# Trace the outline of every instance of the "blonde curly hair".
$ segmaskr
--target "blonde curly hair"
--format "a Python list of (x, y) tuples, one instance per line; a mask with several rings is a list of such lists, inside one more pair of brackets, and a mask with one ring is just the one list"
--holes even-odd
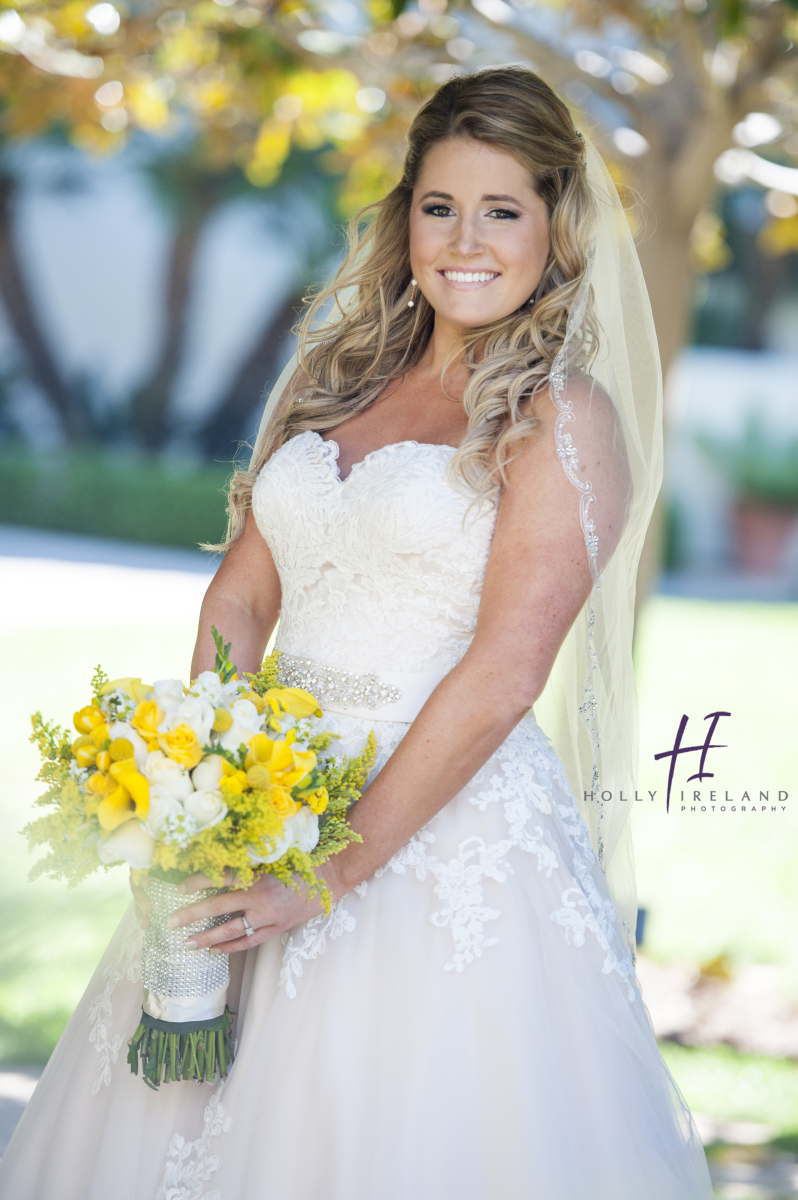
[[(298, 366), (266, 437), (261, 438), (249, 470), (236, 472), (230, 483), (228, 540), (216, 549), (230, 549), (243, 530), (256, 477), (267, 458), (281, 445), (304, 431), (327, 431), (367, 409), (383, 392), (389, 382), (409, 371), (423, 357), (433, 330), (434, 310), (422, 294), (411, 309), (406, 302), (410, 283), (409, 218), (413, 192), (428, 150), (450, 138), (472, 139), (510, 152), (528, 171), (549, 212), (551, 251), (536, 291), (519, 309), (489, 325), (467, 332), (464, 354), (470, 376), (462, 400), (468, 419), (467, 432), (448, 469), (480, 497), (501, 488), (506, 465), (537, 423), (526, 401), (548, 386), (552, 364), (564, 340), (569, 311), (587, 267), (595, 206), (586, 176), (586, 147), (566, 105), (538, 75), (523, 67), (502, 67), (453, 78), (442, 85), (421, 108), (410, 127), (402, 178), (385, 198), (355, 214), (349, 226), (349, 250), (333, 281), (314, 292), (299, 326)], [(595, 349), (596, 337), (589, 305), (582, 328), (581, 350), (586, 363)], [(320, 320), (331, 307), (334, 316)]]

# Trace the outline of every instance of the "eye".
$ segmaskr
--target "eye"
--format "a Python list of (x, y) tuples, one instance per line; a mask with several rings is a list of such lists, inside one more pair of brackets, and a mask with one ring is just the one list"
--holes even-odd
[(512, 220), (519, 219), (520, 215), (518, 212), (506, 209), (491, 209), (488, 215), (496, 218), (500, 220)]
[(438, 217), (445, 217), (451, 215), (452, 210), (447, 204), (431, 204), (423, 208), (423, 212), (430, 215)]

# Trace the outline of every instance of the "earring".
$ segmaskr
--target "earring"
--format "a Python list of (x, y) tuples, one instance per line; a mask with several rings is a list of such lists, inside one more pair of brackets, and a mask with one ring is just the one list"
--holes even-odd
[(411, 278), (411, 298), (408, 302), (406, 306), (411, 308), (414, 307), (415, 302), (413, 298), (415, 289), (417, 285), (417, 282), (415, 278)]

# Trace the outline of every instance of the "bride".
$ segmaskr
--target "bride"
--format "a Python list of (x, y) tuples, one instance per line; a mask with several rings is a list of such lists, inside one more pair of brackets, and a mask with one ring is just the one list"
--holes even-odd
[[(226, 554), (204, 600), (191, 677), (214, 665), (213, 624), (231, 640), (239, 670), (256, 671), (278, 618), (282, 679), (315, 692), (344, 752), (358, 752), (373, 728), (378, 750), (375, 772), (351, 819), (362, 838), (323, 868), (336, 903), (331, 913), (270, 877), (182, 909), (179, 924), (217, 913), (231, 919), (189, 942), (230, 952), (237, 970), (237, 1061), (222, 1084), (172, 1083), (153, 1093), (125, 1067), (125, 1046), (139, 1019), (138, 926), (131, 911), (122, 923), (43, 1076), (2, 1164), (2, 1196), (15, 1200), (644, 1200), (712, 1200), (706, 1160), (689, 1112), (660, 1055), (635, 977), (633, 880), (626, 815), (634, 783), (634, 694), (630, 648), (635, 569), (661, 472), (660, 379), (650, 310), (626, 220), (607, 172), (558, 97), (531, 71), (507, 67), (452, 79), (426, 103), (412, 125), (402, 179), (354, 234), (350, 256), (304, 317), (299, 354), (268, 403), (250, 470), (233, 477)], [(147, 895), (136, 892), (139, 921), (146, 923)]]

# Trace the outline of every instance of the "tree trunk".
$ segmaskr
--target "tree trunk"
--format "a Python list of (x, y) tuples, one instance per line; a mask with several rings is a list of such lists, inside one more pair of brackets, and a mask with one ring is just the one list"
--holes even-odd
[(210, 201), (198, 201), (181, 208), (176, 232), (169, 258), (165, 303), (165, 323), (159, 358), (150, 379), (140, 388), (133, 400), (131, 413), (133, 429), (146, 449), (158, 449), (163, 445), (169, 433), (168, 410), (177, 376), (184, 357), (191, 283), (200, 239), (215, 205)]
[(40, 325), (37, 312), (26, 283), (14, 235), (12, 210), (15, 183), (10, 175), (2, 174), (0, 178), (0, 292), (11, 324), (23, 353), (28, 376), (43, 392), (59, 416), (66, 437), (72, 441), (85, 437), (91, 430), (88, 415), (64, 379), (44, 332)]
[(287, 339), (302, 307), (303, 299), (301, 292), (292, 292), (274, 316), (266, 325), (242, 363), (221, 402), (209, 418), (199, 435), (201, 444), (208, 456), (228, 461), (236, 457), (241, 441), (247, 434), (247, 424), (256, 406), (262, 399), (265, 389), (273, 385), (283, 368)]

